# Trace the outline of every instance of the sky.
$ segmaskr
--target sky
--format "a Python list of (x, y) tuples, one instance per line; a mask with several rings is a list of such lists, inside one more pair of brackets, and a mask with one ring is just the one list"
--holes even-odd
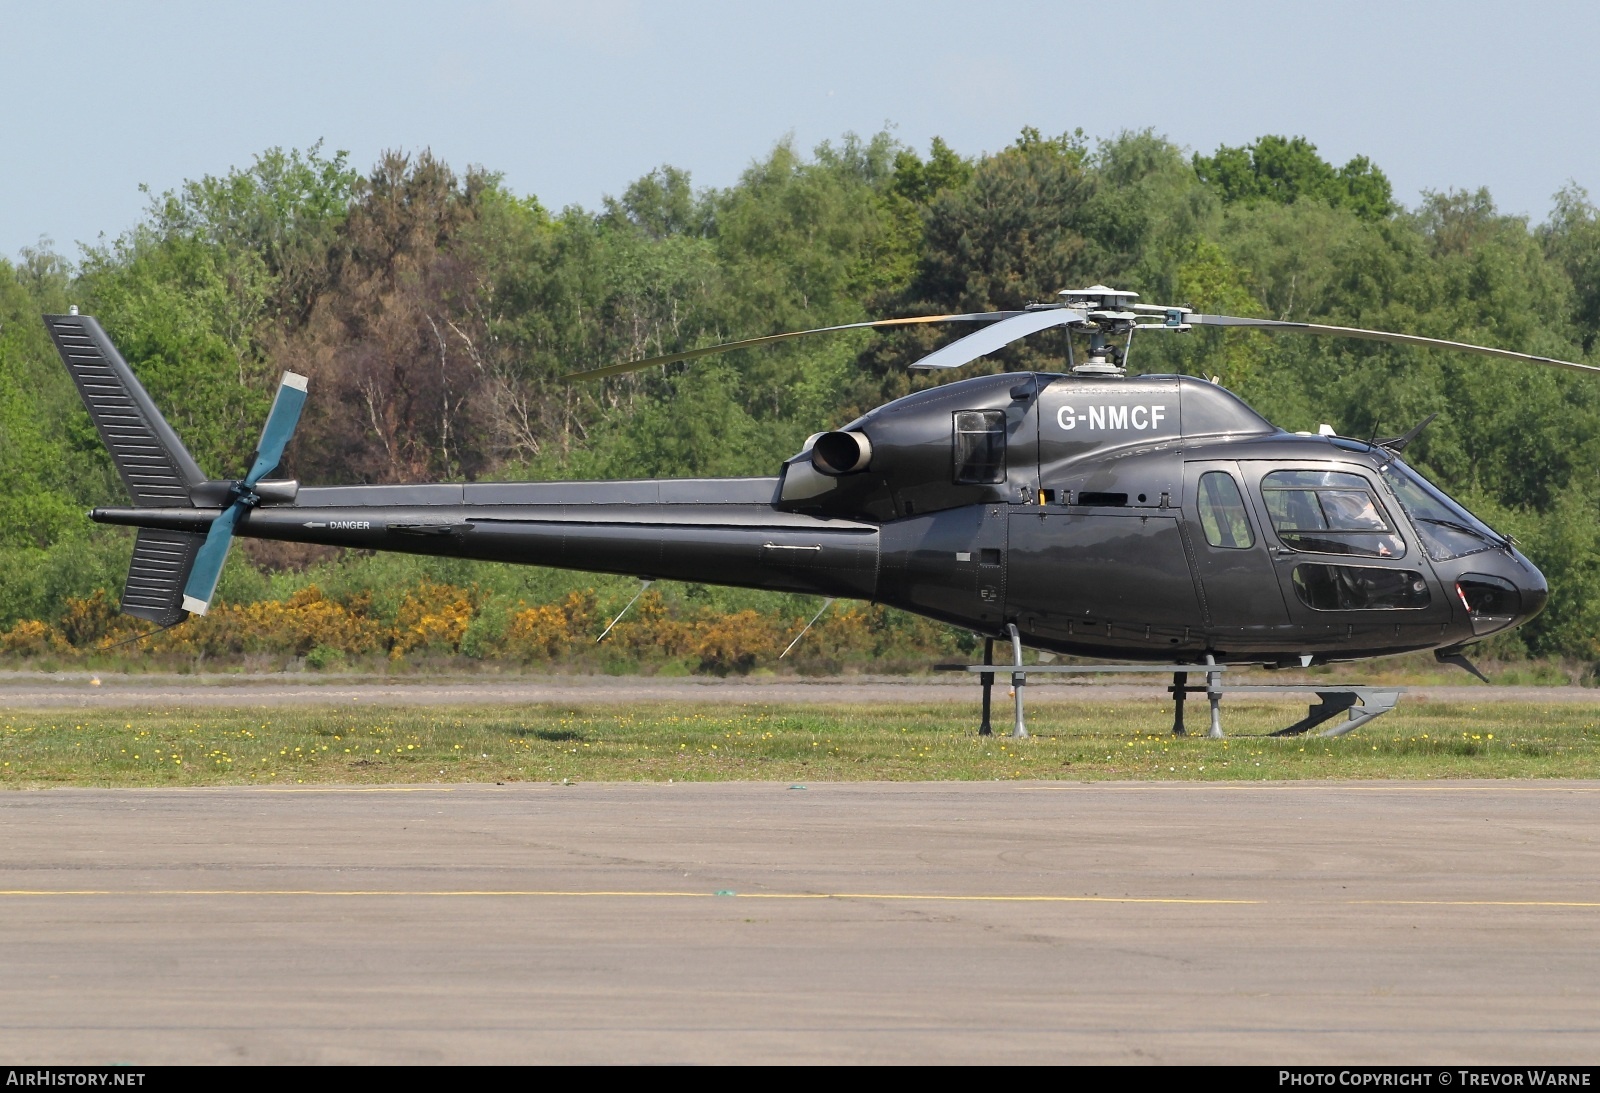
[(363, 171), (386, 149), (429, 149), (459, 170), (474, 164), (501, 173), (508, 188), (553, 208), (590, 207), (662, 163), (689, 170), (697, 186), (725, 187), (785, 136), (806, 150), (824, 140), (884, 130), (924, 153), (936, 134), (968, 156), (1004, 147), (1027, 125), (1051, 135), (1081, 128), (1092, 138), (1148, 128), (1193, 151), (1245, 144), (1266, 133), (1308, 137), (1333, 164), (1366, 154), (1391, 178), (1399, 201), (1413, 207), (1425, 191), (1487, 187), (1502, 210), (1544, 220), (1557, 190), (1573, 182), (1600, 196), (1600, 147), (1593, 118), (1600, 101), (1600, 4), (1571, 2), (1195, 0), (1186, 3), (870, 2), (743, 3), (610, 0), (422, 0), (118, 3), (0, 1), (0, 258), (47, 240), (68, 258), (135, 225), (152, 193), (245, 165), (268, 147), (343, 149)]

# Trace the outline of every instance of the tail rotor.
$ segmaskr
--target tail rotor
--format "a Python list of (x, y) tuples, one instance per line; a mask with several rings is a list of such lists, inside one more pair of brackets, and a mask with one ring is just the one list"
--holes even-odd
[(254, 487), (279, 465), (297, 426), (307, 395), (307, 377), (291, 372), (285, 372), (265, 424), (255, 457), (247, 474), (230, 486), (222, 511), (214, 521), (196, 556), (184, 589), (181, 608), (193, 614), (205, 615), (211, 601), (239, 519), (261, 501)]

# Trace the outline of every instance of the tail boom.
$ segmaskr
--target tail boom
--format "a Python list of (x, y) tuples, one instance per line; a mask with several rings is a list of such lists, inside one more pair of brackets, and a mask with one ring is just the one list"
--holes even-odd
[[(522, 564), (783, 591), (871, 599), (877, 591), (879, 530), (872, 525), (775, 512), (768, 507), (740, 505), (655, 504), (484, 506), (261, 506), (239, 517), (233, 533), (244, 537)], [(100, 509), (91, 514), (98, 521), (203, 537), (223, 509)]]

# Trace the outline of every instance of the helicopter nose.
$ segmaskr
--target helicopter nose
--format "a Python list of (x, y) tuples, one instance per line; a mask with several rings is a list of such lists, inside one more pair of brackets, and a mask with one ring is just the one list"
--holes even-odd
[(1455, 582), (1455, 591), (1468, 613), (1475, 635), (1482, 636), (1521, 625), (1539, 614), (1548, 602), (1548, 585), (1542, 573), (1520, 553), (1499, 559), (1500, 564), (1478, 562), (1477, 570), (1493, 570), (1460, 573)]
[(1549, 596), (1548, 584), (1542, 573), (1519, 553), (1517, 556), (1527, 569), (1522, 579), (1518, 581), (1518, 590), (1521, 602), (1521, 610), (1517, 619), (1517, 625), (1527, 622), (1539, 614), (1546, 606)]

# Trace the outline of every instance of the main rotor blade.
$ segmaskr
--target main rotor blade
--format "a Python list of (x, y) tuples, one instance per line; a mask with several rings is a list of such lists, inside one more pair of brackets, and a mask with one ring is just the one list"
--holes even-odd
[(294, 432), (307, 397), (307, 377), (291, 372), (285, 372), (263, 428), (255, 459), (243, 482), (246, 487), (252, 487), (281, 463), (285, 449)]
[(1189, 314), (1183, 317), (1183, 322), (1194, 325), (1259, 329), (1269, 333), (1288, 331), (1337, 336), (1475, 353), (1482, 355), (1556, 367), (1579, 372), (1600, 373), (1600, 367), (1501, 349), (1451, 341), (1358, 328), (1219, 315)]
[(1054, 308), (1016, 313), (988, 328), (962, 338), (913, 363), (910, 367), (920, 369), (945, 369), (958, 368), (1024, 337), (1048, 328), (1083, 322), (1086, 318), (1085, 312), (1064, 308)]
[(702, 348), (648, 358), (565, 375), (563, 379), (569, 382), (602, 378), (642, 370), (653, 366), (669, 364), (809, 335), (859, 329), (885, 328), (924, 324), (971, 322), (976, 323), (996, 323), (1024, 313), (1015, 311), (952, 315), (920, 316), (854, 323), (750, 338)]
[(235, 502), (221, 512), (212, 523), (205, 541), (197, 553), (184, 589), (181, 607), (192, 614), (205, 615), (215, 591), (233, 535), (233, 529), (243, 506)]

